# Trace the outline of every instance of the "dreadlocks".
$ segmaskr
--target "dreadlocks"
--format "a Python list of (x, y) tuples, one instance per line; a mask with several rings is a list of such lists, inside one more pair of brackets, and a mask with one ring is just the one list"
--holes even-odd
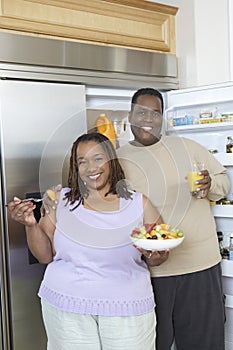
[(69, 172), (68, 179), (68, 186), (71, 190), (65, 194), (65, 198), (73, 205), (76, 200), (79, 203), (72, 210), (78, 207), (89, 194), (88, 190), (81, 178), (79, 174), (78, 164), (77, 159), (77, 149), (79, 144), (88, 142), (93, 141), (100, 144), (107, 156), (109, 163), (110, 173), (109, 177), (110, 189), (105, 195), (106, 196), (111, 193), (116, 194), (120, 197), (127, 199), (131, 198), (131, 193), (128, 189), (125, 179), (125, 175), (117, 157), (116, 153), (111, 141), (106, 137), (102, 134), (98, 133), (88, 133), (80, 136), (73, 144), (71, 151)]

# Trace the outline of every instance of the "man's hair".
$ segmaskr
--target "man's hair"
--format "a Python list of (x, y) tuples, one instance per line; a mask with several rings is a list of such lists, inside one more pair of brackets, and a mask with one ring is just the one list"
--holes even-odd
[(105, 195), (106, 197), (109, 193), (116, 194), (120, 197), (127, 199), (131, 198), (131, 192), (128, 191), (127, 185), (125, 179), (125, 175), (117, 157), (116, 152), (111, 141), (107, 137), (99, 133), (95, 132), (81, 135), (73, 144), (71, 151), (69, 171), (68, 180), (68, 186), (71, 190), (65, 194), (65, 198), (72, 204), (77, 200), (79, 201), (77, 205), (74, 209), (82, 203), (84, 198), (87, 198), (89, 193), (87, 188), (84, 183), (80, 177), (77, 159), (77, 149), (80, 143), (86, 143), (92, 141), (100, 144), (104, 152), (106, 153), (109, 164), (110, 172), (109, 180), (110, 186), (109, 191)]
[(134, 94), (131, 101), (131, 112), (133, 111), (134, 107), (137, 103), (137, 100), (139, 96), (148, 95), (154, 96), (159, 98), (161, 102), (162, 114), (164, 110), (164, 104), (162, 95), (158, 90), (151, 88), (140, 88), (142, 89), (137, 90)]

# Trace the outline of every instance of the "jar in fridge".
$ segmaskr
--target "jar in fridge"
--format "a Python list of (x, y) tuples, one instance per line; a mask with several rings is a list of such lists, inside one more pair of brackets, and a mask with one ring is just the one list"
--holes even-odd
[(226, 149), (226, 153), (233, 153), (233, 140), (232, 136), (228, 136), (227, 138)]

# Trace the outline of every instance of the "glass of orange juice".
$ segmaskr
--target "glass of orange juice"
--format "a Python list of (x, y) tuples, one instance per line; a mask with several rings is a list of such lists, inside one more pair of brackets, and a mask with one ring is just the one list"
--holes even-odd
[(192, 170), (187, 174), (188, 184), (190, 191), (193, 194), (191, 195), (195, 195), (199, 192), (197, 190), (200, 186), (200, 184), (196, 184), (196, 182), (204, 178), (204, 175), (200, 175), (199, 172), (203, 170), (204, 170), (205, 164), (204, 166), (204, 162), (194, 162), (192, 166)]

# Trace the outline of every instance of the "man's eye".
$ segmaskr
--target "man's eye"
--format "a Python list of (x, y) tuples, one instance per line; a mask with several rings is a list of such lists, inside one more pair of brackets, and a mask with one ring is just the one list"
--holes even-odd
[(98, 157), (94, 159), (96, 160), (94, 161), (98, 162), (103, 160), (103, 158), (102, 157)]
[(152, 115), (153, 118), (160, 118), (161, 116), (162, 115), (158, 112), (154, 112)]

